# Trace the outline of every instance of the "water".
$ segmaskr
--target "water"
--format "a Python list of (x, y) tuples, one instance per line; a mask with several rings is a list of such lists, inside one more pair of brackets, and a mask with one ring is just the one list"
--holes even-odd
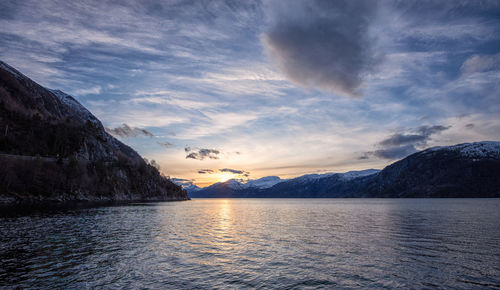
[(453, 288), (500, 288), (500, 199), (228, 199), (198, 199), (192, 201), (44, 211), (0, 217), (0, 288), (14, 286), (37, 288), (69, 287), (74, 288), (106, 287), (111, 288), (307, 288), (357, 288), (361, 287), (416, 288), (448, 287)]

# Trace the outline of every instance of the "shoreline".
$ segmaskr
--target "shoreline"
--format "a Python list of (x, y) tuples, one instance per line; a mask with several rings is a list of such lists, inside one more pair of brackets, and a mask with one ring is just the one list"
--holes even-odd
[(18, 200), (11, 202), (0, 202), (0, 217), (6, 217), (18, 214), (41, 212), (59, 211), (64, 210), (81, 209), (101, 207), (108, 207), (128, 205), (143, 205), (164, 202), (179, 202), (192, 200), (188, 197), (187, 199), (166, 199), (146, 200), (142, 199), (132, 200), (68, 200), (64, 201), (54, 200)]

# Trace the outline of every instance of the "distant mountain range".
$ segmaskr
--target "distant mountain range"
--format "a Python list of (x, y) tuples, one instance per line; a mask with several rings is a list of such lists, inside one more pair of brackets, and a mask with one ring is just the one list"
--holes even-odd
[(61, 91), (44, 88), (5, 63), (0, 60), (0, 203), (51, 201), (74, 201), (78, 200), (93, 201), (118, 200), (122, 201), (133, 200), (187, 200), (187, 192), (166, 178), (161, 176), (157, 169), (150, 165), (134, 150), (108, 134), (99, 120), (77, 101)]
[(240, 198), (261, 197), (270, 198), (321, 198), (344, 197), (386, 197), (390, 198), (409, 197), (500, 197), (500, 142), (485, 141), (481, 142), (460, 144), (452, 146), (434, 147), (411, 155), (386, 167), (382, 170), (371, 169), (344, 173), (312, 174), (285, 180), (272, 176), (246, 182), (241, 182), (237, 180), (230, 180), (203, 188), (191, 187), (188, 191), (191, 197), (205, 198), (209, 197)]

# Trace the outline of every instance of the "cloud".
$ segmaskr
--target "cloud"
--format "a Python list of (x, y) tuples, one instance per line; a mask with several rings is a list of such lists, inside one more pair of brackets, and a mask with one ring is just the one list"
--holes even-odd
[[(108, 124), (112, 124), (114, 126), (121, 124), (125, 121), (133, 123), (136, 127), (150, 127), (163, 128), (165, 129), (173, 124), (184, 123), (188, 123), (190, 120), (189, 115), (181, 111), (172, 110), (172, 108), (158, 106), (144, 106), (141, 104), (131, 104), (127, 102), (123, 102), (116, 99), (110, 99), (92, 100), (86, 101), (89, 109), (98, 118)], [(172, 135), (168, 131), (166, 135)], [(170, 110), (166, 113), (167, 108)]]
[(468, 125), (467, 123), (464, 127), (467, 129), (472, 129), (476, 126), (475, 125), (474, 123), (469, 123)]
[(418, 143), (424, 141), (427, 137), (423, 135), (413, 134), (405, 134), (397, 133), (380, 142), (379, 145), (381, 145), (385, 147), (395, 146), (399, 146), (407, 144)]
[(415, 134), (401, 133), (396, 133), (385, 139), (378, 144), (384, 147), (399, 146), (410, 144), (425, 145), (427, 140), (429, 139), (431, 135), (445, 130), (451, 128), (439, 125), (433, 126), (421, 126), (415, 129), (414, 128)]
[(363, 155), (358, 157), (358, 160), (366, 160), (370, 158), (369, 154), (368, 154), (366, 151)]
[(197, 173), (202, 174), (209, 174), (215, 172), (211, 169), (201, 169), (197, 171), (199, 172)]
[(492, 55), (474, 55), (470, 57), (462, 64), (461, 69), (462, 73), (466, 75), (478, 72), (482, 72), (500, 69), (500, 53)]
[(80, 95), (84, 95), (97, 94), (97, 95), (101, 93), (101, 88), (100, 86), (97, 86), (89, 88), (75, 90), (73, 93), (78, 96)]
[(439, 133), (448, 129), (452, 127), (450, 126), (435, 125), (433, 126), (421, 126), (417, 128), (416, 129), (417, 132), (425, 136), (430, 137), (430, 135), (434, 134)]
[(369, 27), (375, 17), (376, 1), (305, 1), (289, 1), (275, 2), (276, 6), (271, 9), (273, 15), (271, 16), (275, 21), (269, 30), (262, 35), (262, 41), (270, 56), (274, 58), (287, 78), (297, 85), (310, 88), (316, 88), (334, 93), (352, 96), (360, 96), (364, 76), (371, 72), (380, 59), (374, 49), (374, 40), (369, 34)]
[(405, 157), (417, 151), (417, 147), (422, 147), (426, 146), (428, 141), (432, 135), (437, 134), (450, 128), (452, 126), (433, 125), (435, 126), (422, 126), (409, 130), (409, 132), (399, 132), (392, 135), (378, 143), (381, 148), (377, 150), (365, 153), (357, 159), (368, 159), (370, 155), (385, 159), (397, 159)]
[(373, 155), (380, 158), (389, 159), (396, 159), (403, 158), (407, 156), (416, 152), (417, 150), (414, 145), (410, 144), (409, 145), (399, 146), (386, 148), (377, 150), (373, 152)]
[(224, 169), (219, 169), (220, 172), (227, 172), (239, 175), (244, 175), (242, 176), (248, 177), (250, 174), (251, 173), (246, 171), (233, 169), (227, 168), (222, 168)]
[[(429, 145), (449, 145), (453, 143), (499, 139), (500, 91), (499, 73), (491, 63), (499, 51), (499, 1), (344, 1), (241, 1), (237, 2), (213, 1), (100, 1), (25, 1), (3, 0), (0, 7), (0, 57), (44, 86), (60, 89), (72, 95), (112, 129), (125, 122), (134, 127), (154, 129), (156, 139), (135, 138), (131, 144), (140, 152), (170, 166), (167, 172), (182, 177), (211, 179), (211, 174), (199, 175), (196, 171), (207, 163), (220, 161), (205, 157), (205, 164), (181, 158), (193, 152), (199, 159), (198, 148), (179, 156), (175, 153), (155, 155), (163, 149), (156, 141), (169, 141), (179, 146), (187, 144), (219, 149), (218, 158), (237, 161), (212, 168), (217, 175), (222, 167), (251, 168), (253, 174), (262, 175), (310, 173), (320, 168), (339, 171), (386, 165), (386, 159), (375, 159), (374, 150), (381, 156), (400, 156), (421, 148), (424, 137), (414, 130), (401, 130), (400, 135), (387, 142), (397, 144), (384, 146), (377, 144), (396, 133), (387, 130), (396, 126), (413, 129), (421, 124), (453, 124), (453, 128), (428, 141)], [(77, 90), (101, 87), (100, 95), (79, 96)], [(348, 95), (365, 94), (363, 99), (331, 98), (331, 91)], [(384, 52), (383, 62), (372, 70), (367, 64), (378, 61), (378, 52)], [(447, 119), (464, 113), (474, 115), (459, 122)], [(361, 160), (352, 160), (367, 151), (372, 151)], [(303, 90), (300, 86), (328, 91)], [(465, 129), (468, 123), (476, 124), (473, 129)], [(178, 136), (168, 136), (168, 131), (175, 131)], [(424, 120), (418, 120), (423, 115), (430, 116)], [(240, 156), (231, 151), (245, 152)]]
[(220, 172), (228, 172), (236, 174), (243, 174), (244, 172), (244, 171), (232, 169), (226, 168), (222, 168), (224, 169), (219, 169)]
[(176, 178), (171, 178), (170, 180), (177, 185), (182, 186), (183, 188), (187, 187), (195, 185), (194, 184), (194, 180), (190, 179)]
[[(225, 103), (214, 101), (216, 100), (204, 101), (199, 101), (199, 94), (191, 94), (187, 92), (183, 91), (167, 90), (157, 90), (155, 91), (137, 91), (135, 94), (136, 97), (126, 101), (135, 105), (140, 104), (168, 105), (188, 110), (196, 110), (208, 108), (219, 107), (226, 105)], [(185, 77), (183, 78), (177, 77), (177, 79), (188, 79)]]
[(185, 152), (190, 154), (186, 155), (186, 159), (190, 159), (203, 160), (207, 158), (212, 159), (219, 159), (220, 151), (216, 149), (208, 149), (204, 148), (198, 149), (193, 149), (189, 147), (185, 147)]
[(112, 129), (110, 128), (106, 128), (106, 131), (111, 134), (115, 136), (118, 136), (123, 138), (132, 137), (137, 137), (141, 135), (151, 137), (155, 136), (152, 133), (144, 129), (139, 128), (135, 127), (131, 127), (128, 125), (124, 123), (123, 125)]
[(255, 121), (262, 117), (262, 111), (257, 108), (253, 108), (252, 110), (248, 110), (248, 108), (238, 110), (234, 107), (230, 109), (225, 108), (220, 110), (212, 110), (203, 112), (202, 116), (194, 117), (190, 124), (197, 126), (192, 126), (183, 132), (186, 136), (209, 136), (223, 133), (224, 132), (230, 132), (239, 127), (249, 126)]
[(169, 148), (174, 147), (174, 144), (173, 144), (169, 142), (165, 141), (166, 142), (158, 142), (156, 143), (166, 148)]

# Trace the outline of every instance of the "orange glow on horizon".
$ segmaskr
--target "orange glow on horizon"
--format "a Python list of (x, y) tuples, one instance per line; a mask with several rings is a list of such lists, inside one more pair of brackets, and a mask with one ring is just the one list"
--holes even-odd
[(213, 177), (219, 181), (216, 182), (224, 182), (235, 177), (236, 177), (233, 173), (227, 172), (221, 172), (220, 173), (214, 174), (215, 176)]
[(197, 186), (202, 187), (210, 186), (210, 185), (221, 182), (225, 182), (233, 178), (237, 179), (240, 177), (236, 174), (235, 174), (228, 172), (216, 172), (218, 173), (209, 174), (205, 174), (207, 175), (197, 178), (196, 177), (195, 183)]

